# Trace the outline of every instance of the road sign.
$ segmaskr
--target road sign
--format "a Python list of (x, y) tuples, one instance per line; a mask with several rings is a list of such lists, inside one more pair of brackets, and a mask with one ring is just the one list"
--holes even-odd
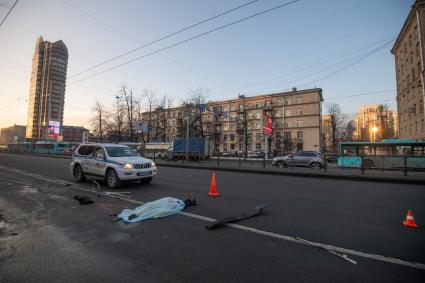
[(148, 129), (147, 125), (142, 122), (141, 122), (137, 124), (137, 130), (140, 131), (147, 131)]

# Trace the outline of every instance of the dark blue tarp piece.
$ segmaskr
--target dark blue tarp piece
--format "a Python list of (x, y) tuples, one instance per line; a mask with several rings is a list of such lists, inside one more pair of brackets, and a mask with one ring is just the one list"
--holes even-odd
[[(189, 152), (199, 152), (203, 153), (204, 152), (205, 140), (201, 138), (190, 138), (189, 141)], [(173, 145), (173, 151), (176, 152), (186, 152), (186, 139), (182, 138), (179, 138), (174, 140)]]

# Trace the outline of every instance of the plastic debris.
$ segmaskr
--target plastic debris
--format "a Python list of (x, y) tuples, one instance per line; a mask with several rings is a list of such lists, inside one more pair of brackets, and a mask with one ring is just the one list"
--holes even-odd
[(92, 180), (91, 188), (93, 192), (97, 193), (97, 197), (100, 198), (100, 194), (101, 190), (100, 185), (96, 180), (92, 179), (91, 182)]
[(357, 261), (354, 260), (349, 258), (346, 254), (340, 254), (334, 251), (323, 246), (319, 246), (316, 244), (307, 240), (297, 237), (294, 238), (311, 246), (312, 246), (320, 248), (330, 253), (331, 254), (335, 255), (353, 264), (357, 264)]
[(264, 204), (259, 206), (258, 206), (248, 213), (244, 213), (238, 216), (234, 216), (221, 219), (217, 220), (206, 226), (204, 227), (208, 229), (213, 229), (219, 226), (224, 225), (228, 223), (231, 223), (239, 221), (250, 218), (255, 216), (260, 215), (267, 206), (268, 205)]
[(181, 200), (169, 197), (165, 197), (152, 202), (145, 203), (145, 204), (132, 210), (130, 209), (124, 209), (117, 217), (128, 223), (132, 223), (152, 218), (156, 219), (157, 218), (165, 217), (179, 212), (185, 207), (185, 203)]
[(130, 193), (132, 192), (116, 192), (104, 191), (103, 194), (106, 195), (114, 197), (119, 199), (120, 198), (131, 198)]

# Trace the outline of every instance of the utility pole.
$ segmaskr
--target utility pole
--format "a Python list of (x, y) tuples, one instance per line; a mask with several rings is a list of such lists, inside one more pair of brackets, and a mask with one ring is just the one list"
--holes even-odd
[(247, 128), (248, 124), (247, 119), (246, 99), (245, 94), (243, 97), (243, 125), (244, 133), (243, 131), (244, 137), (244, 159), (247, 159), (248, 145), (248, 133)]
[(130, 126), (130, 142), (133, 142), (134, 129), (133, 122), (133, 97), (132, 90), (130, 90), (130, 124), (129, 122)]
[(190, 114), (191, 110), (189, 105), (187, 116), (187, 121), (186, 138), (186, 162), (188, 162), (189, 158), (189, 130), (190, 118)]
[(99, 133), (100, 137), (99, 138), (100, 142), (102, 142), (102, 111), (103, 110), (99, 109)]

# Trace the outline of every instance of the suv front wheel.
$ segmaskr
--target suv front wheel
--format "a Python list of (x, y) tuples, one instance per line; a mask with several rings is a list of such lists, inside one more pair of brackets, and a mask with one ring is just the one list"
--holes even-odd
[(79, 166), (78, 164), (74, 166), (73, 174), (74, 178), (75, 181), (78, 182), (83, 182), (85, 179), (85, 177), (82, 169), (80, 165)]
[(106, 174), (106, 182), (108, 187), (114, 189), (112, 188), (116, 188), (120, 186), (121, 182), (115, 170), (113, 169), (109, 169)]

